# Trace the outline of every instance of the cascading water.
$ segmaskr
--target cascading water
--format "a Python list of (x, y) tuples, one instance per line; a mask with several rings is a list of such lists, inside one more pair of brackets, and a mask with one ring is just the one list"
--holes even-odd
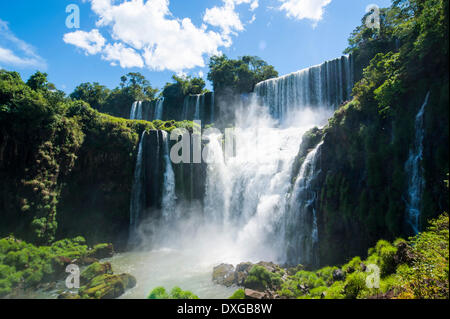
[[(256, 86), (255, 93), (248, 96), (245, 103), (235, 106), (235, 118), (233, 146), (233, 157), (226, 154), (228, 139), (220, 131), (210, 132), (204, 140), (205, 144), (203, 154), (207, 163), (202, 170), (200, 164), (176, 164), (172, 172), (168, 156), (168, 137), (163, 133), (163, 156), (165, 164), (161, 221), (153, 223), (156, 229), (151, 238), (143, 238), (153, 251), (137, 258), (170, 270), (166, 261), (181, 255), (185, 256), (179, 262), (183, 274), (192, 274), (199, 267), (207, 272), (202, 277), (209, 286), (212, 267), (220, 263), (257, 262), (261, 260), (314, 266), (317, 262), (318, 224), (315, 208), (317, 193), (316, 177), (320, 174), (320, 144), (307, 155), (292, 186), (293, 165), (298, 159), (299, 146), (305, 132), (313, 127), (324, 125), (338, 105), (350, 98), (353, 77), (351, 57), (344, 57), (293, 74), (260, 83)], [(212, 122), (214, 118), (214, 94), (208, 105), (200, 96), (189, 96), (185, 98), (181, 112), (183, 120), (206, 117)], [(190, 188), (192, 193), (192, 176), (198, 178), (203, 170), (205, 175), (204, 194), (201, 199), (179, 194), (180, 190)], [(211, 291), (218, 291), (210, 285), (202, 296), (200, 287), (194, 286), (190, 280), (183, 279), (183, 289), (191, 288), (203, 297), (215, 296)], [(139, 261), (143, 270), (140, 280), (150, 285), (165, 285), (168, 281), (155, 281), (153, 276), (146, 274), (145, 262)], [(179, 278), (179, 269), (168, 277)], [(206, 105), (212, 109), (205, 112)]]
[(177, 197), (175, 191), (175, 176), (170, 158), (169, 144), (169, 140), (167, 132), (163, 131), (162, 133), (164, 148), (164, 162), (165, 166), (164, 181), (164, 188), (162, 202), (162, 215), (165, 221), (170, 221), (177, 216), (174, 216), (176, 204)]
[(130, 119), (132, 120), (136, 119), (136, 110), (138, 102), (139, 101), (134, 101), (136, 102), (133, 102), (130, 113)]
[(312, 107), (329, 106), (335, 109), (343, 102), (351, 99), (351, 91), (354, 81), (353, 62), (351, 56), (344, 56), (339, 59), (328, 61), (320, 65), (309, 68), (277, 78), (261, 82), (256, 85), (255, 91), (260, 98), (263, 105), (270, 107), (270, 113), (277, 119), (284, 120), (288, 118), (293, 111), (307, 107)]
[(163, 112), (164, 102), (164, 98), (161, 98), (157, 100), (156, 105), (155, 115), (153, 119), (154, 120), (162, 120)]
[(204, 95), (198, 95), (196, 97), (195, 107), (194, 120), (200, 120), (200, 100), (202, 96), (204, 97)]
[(134, 242), (134, 236), (135, 236), (139, 221), (139, 217), (142, 211), (142, 204), (144, 201), (144, 194), (142, 185), (143, 177), (143, 146), (146, 135), (146, 132), (143, 132), (139, 145), (136, 163), (134, 178), (132, 189), (130, 204), (130, 242)]
[(283, 226), (283, 231), (287, 245), (287, 254), (286, 259), (289, 263), (294, 264), (313, 265), (317, 264), (317, 259), (315, 246), (318, 242), (317, 216), (314, 205), (317, 197), (317, 192), (313, 186), (314, 179), (320, 174), (320, 169), (317, 169), (317, 165), (320, 158), (320, 149), (323, 143), (322, 141), (306, 157), (302, 165), (289, 200), (286, 215)]
[(408, 177), (408, 185), (406, 206), (407, 214), (407, 223), (411, 226), (414, 233), (417, 234), (420, 230), (420, 218), (421, 200), (425, 183), (423, 176), (423, 169), (421, 165), (423, 157), (423, 143), (425, 131), (424, 128), (424, 118), (425, 110), (429, 100), (430, 92), (428, 92), (424, 102), (415, 118), (415, 137), (414, 144), (411, 150), (407, 161), (405, 167)]

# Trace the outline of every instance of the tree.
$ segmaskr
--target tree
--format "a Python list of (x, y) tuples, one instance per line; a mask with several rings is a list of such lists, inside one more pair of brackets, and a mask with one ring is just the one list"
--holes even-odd
[(48, 78), (48, 73), (42, 73), (38, 71), (32, 75), (29, 79), (26, 84), (32, 89), (37, 91), (38, 90), (46, 91), (51, 90), (56, 90), (55, 85), (49, 82), (48, 81), (47, 76)]
[(273, 66), (269, 65), (263, 60), (255, 56), (244, 56), (236, 60), (230, 59), (224, 55), (212, 57), (209, 64), (210, 70), (208, 74), (208, 80), (212, 81), (215, 92), (230, 90), (235, 93), (249, 93), (253, 91), (256, 84), (262, 81), (272, 78), (277, 77), (278, 73)]
[(81, 100), (89, 103), (91, 107), (100, 111), (102, 110), (102, 108), (110, 94), (110, 90), (104, 86), (96, 82), (92, 83), (83, 83), (76, 87), (74, 91), (70, 96), (73, 100)]

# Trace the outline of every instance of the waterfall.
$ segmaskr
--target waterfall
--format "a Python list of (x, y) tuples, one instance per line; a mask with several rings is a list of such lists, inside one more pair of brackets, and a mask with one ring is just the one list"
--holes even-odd
[(417, 234), (420, 230), (420, 218), (421, 200), (425, 183), (423, 176), (423, 169), (422, 165), (423, 153), (423, 143), (425, 131), (424, 128), (424, 119), (425, 109), (428, 103), (430, 92), (428, 92), (424, 102), (415, 118), (415, 137), (414, 144), (410, 151), (408, 159), (405, 165), (405, 169), (408, 176), (408, 183), (406, 207), (407, 213), (407, 223), (411, 226), (414, 233)]
[[(299, 146), (305, 133), (314, 127), (325, 125), (335, 109), (343, 102), (351, 98), (351, 89), (353, 85), (353, 65), (350, 57), (344, 57), (310, 68), (257, 84), (254, 93), (247, 95), (243, 102), (229, 107), (235, 111), (233, 133), (233, 156), (228, 156), (228, 132), (215, 131), (204, 137), (203, 152), (205, 164), (171, 164), (169, 154), (169, 140), (166, 133), (162, 132), (162, 137), (151, 131), (148, 138), (152, 145), (161, 143), (161, 148), (146, 150), (153, 158), (161, 156), (162, 166), (156, 159), (146, 180), (153, 182), (141, 192), (146, 193), (147, 206), (159, 200), (162, 215), (152, 242), (177, 249), (185, 247), (203, 247), (208, 255), (217, 252), (228, 262), (245, 260), (256, 262), (263, 260), (284, 263), (316, 265), (318, 261), (319, 224), (315, 204), (318, 192), (317, 177), (320, 173), (320, 155), (321, 143), (305, 157), (294, 183), (292, 174), (294, 165), (298, 160)], [(211, 102), (203, 95), (186, 96), (179, 107), (182, 119), (198, 119), (214, 122), (214, 94), (211, 94)], [(163, 178), (156, 175), (155, 169), (165, 172)]]
[(174, 215), (175, 211), (177, 197), (175, 193), (175, 176), (170, 158), (169, 143), (168, 133), (164, 131), (162, 133), (164, 148), (164, 162), (165, 166), (163, 198), (162, 199), (162, 213), (164, 220), (168, 221), (175, 217)]
[(136, 118), (136, 109), (138, 102), (136, 101), (134, 102), (133, 102), (130, 113), (130, 119), (133, 120)]
[(316, 167), (320, 158), (320, 149), (323, 143), (322, 141), (308, 154), (302, 165), (294, 186), (287, 208), (287, 216), (284, 222), (284, 233), (286, 241), (288, 245), (287, 254), (287, 261), (292, 264), (314, 265), (317, 264), (315, 253), (315, 246), (318, 242), (318, 231), (316, 211), (314, 206), (317, 196), (317, 192), (313, 186), (313, 182), (320, 172)]
[(156, 107), (155, 116), (153, 120), (162, 120), (163, 112), (164, 102), (164, 98), (159, 98), (156, 103)]
[(139, 101), (137, 104), (136, 114), (136, 118), (134, 119), (140, 120), (144, 119), (143, 118), (142, 101)]
[(134, 237), (139, 221), (140, 215), (144, 201), (143, 182), (143, 147), (146, 134), (145, 130), (142, 134), (138, 150), (136, 163), (134, 175), (134, 179), (132, 188), (130, 204), (130, 229), (129, 234), (130, 238), (130, 242), (134, 241)]
[(210, 123), (214, 123), (215, 119), (215, 95), (213, 91), (211, 94), (211, 104), (210, 119)]
[(256, 85), (255, 91), (262, 101), (262, 104), (268, 106), (272, 115), (277, 119), (284, 120), (291, 116), (292, 112), (309, 107), (313, 108), (325, 106), (335, 109), (343, 102), (351, 99), (351, 90), (354, 83), (353, 61), (351, 56), (345, 56), (334, 60), (277, 78), (264, 81)]
[[(196, 95), (195, 110), (194, 116), (194, 120), (200, 120), (200, 99), (202, 95)], [(203, 96), (204, 98), (204, 95)]]

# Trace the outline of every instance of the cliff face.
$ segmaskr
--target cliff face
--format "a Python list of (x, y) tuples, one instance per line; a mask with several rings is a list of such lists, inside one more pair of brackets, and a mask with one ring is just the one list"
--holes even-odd
[(445, 187), (444, 180), (448, 173), (448, 77), (439, 79), (427, 80), (425, 79), (407, 91), (399, 98), (402, 102), (391, 115), (381, 114), (367, 101), (357, 99), (341, 107), (323, 130), (315, 130), (305, 136), (298, 158), (299, 164), (307, 152), (322, 139), (320, 166), (320, 173), (316, 182), (318, 196), (315, 206), (318, 218), (319, 248), (320, 265), (342, 264), (350, 255), (365, 255), (368, 248), (381, 238), (392, 240), (398, 237), (407, 237), (413, 235), (413, 230), (407, 220), (407, 203), (409, 175), (406, 165), (410, 151), (415, 142), (415, 120), (428, 91), (430, 95), (424, 114), (423, 154), (419, 164), (423, 169), (424, 186), (420, 198), (420, 231), (427, 221), (443, 211), (448, 211), (448, 193)]

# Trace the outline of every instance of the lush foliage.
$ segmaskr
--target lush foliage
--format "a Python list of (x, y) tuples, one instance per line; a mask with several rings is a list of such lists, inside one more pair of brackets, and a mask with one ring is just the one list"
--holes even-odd
[(178, 287), (174, 287), (171, 291), (170, 293), (167, 293), (164, 287), (158, 287), (154, 289), (153, 289), (150, 294), (149, 293), (148, 299), (200, 299), (190, 291), (184, 291), (180, 288)]
[[(129, 221), (128, 210), (136, 153), (140, 136), (144, 130), (160, 129), (170, 131), (178, 127), (186, 128), (192, 131), (194, 125), (190, 122), (160, 121), (151, 122), (126, 120), (101, 113), (80, 100), (73, 101), (53, 90), (54, 86), (47, 81), (45, 74), (38, 72), (31, 77), (27, 84), (23, 82), (18, 73), (1, 70), (0, 75), (0, 191), (2, 198), (9, 198), (0, 202), (0, 210), (3, 218), (0, 228), (0, 234), (4, 236), (12, 233), (30, 242), (44, 244), (52, 242), (57, 237), (85, 235), (90, 243), (117, 240), (116, 236)], [(132, 75), (123, 80), (123, 90), (134, 90), (144, 92), (145, 80), (137, 75)], [(112, 222), (102, 230), (95, 223)], [(96, 192), (96, 201), (92, 200), (92, 191)]]
[[(326, 267), (315, 272), (300, 271), (290, 276), (282, 283), (281, 288), (278, 292), (281, 297), (307, 299), (332, 299), (397, 298), (401, 299), (418, 298), (448, 299), (449, 295), (449, 214), (443, 214), (437, 219), (431, 221), (428, 229), (410, 240), (409, 242), (398, 238), (393, 244), (381, 239), (374, 248), (369, 249), (367, 259), (363, 260), (359, 257), (355, 257), (340, 267)], [(369, 287), (367, 283), (376, 283), (368, 277), (376, 273), (370, 265), (376, 265), (380, 271), (380, 278), (379, 287)]]
[(47, 282), (62, 279), (61, 276), (65, 276), (65, 266), (72, 260), (90, 256), (91, 252), (88, 247), (83, 237), (78, 237), (71, 240), (67, 239), (55, 242), (49, 246), (35, 246), (10, 236), (0, 240), (0, 297), (7, 295), (16, 287), (25, 288), (35, 287), (42, 282)]
[(171, 97), (184, 96), (198, 94), (202, 94), (208, 92), (205, 88), (206, 82), (201, 78), (193, 78), (189, 76), (184, 77), (173, 75), (172, 78), (175, 81), (172, 83), (166, 83), (166, 84), (161, 94), (165, 97)]
[(272, 78), (277, 77), (278, 73), (273, 66), (269, 65), (260, 58), (252, 56), (244, 56), (237, 60), (231, 59), (224, 55), (212, 57), (209, 64), (210, 70), (208, 74), (208, 79), (213, 83), (214, 91), (220, 94), (228, 90), (229, 90), (233, 93), (249, 93), (253, 91), (255, 85), (259, 82)]
[[(415, 118), (429, 91), (430, 95), (424, 119), (424, 158), (421, 164), (424, 170), (425, 187), (420, 208), (422, 213), (420, 222), (422, 229), (427, 220), (448, 209), (448, 193), (442, 181), (449, 171), (448, 134), (449, 113), (448, 68), (448, 1), (436, 0), (394, 1), (392, 7), (382, 10), (382, 25), (380, 30), (368, 29), (364, 23), (356, 29), (349, 41), (350, 45), (347, 52), (352, 53), (357, 64), (367, 64), (353, 90), (354, 100), (341, 107), (323, 130), (324, 142), (322, 150), (323, 176), (321, 192), (318, 206), (322, 236), (320, 261), (330, 264), (340, 262), (343, 256), (362, 254), (367, 247), (374, 244), (380, 237), (392, 240), (399, 236), (408, 236), (413, 233), (405, 224), (406, 198), (408, 179), (405, 164), (416, 137)], [(343, 241), (349, 245), (340, 245)]]

